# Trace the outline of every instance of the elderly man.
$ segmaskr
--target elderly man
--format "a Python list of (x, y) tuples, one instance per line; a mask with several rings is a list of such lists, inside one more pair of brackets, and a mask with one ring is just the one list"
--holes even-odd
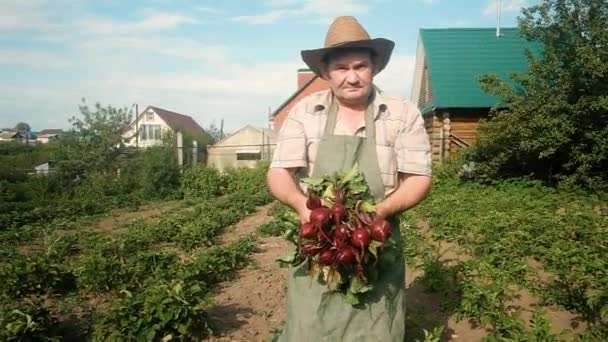
[[(357, 162), (376, 200), (378, 214), (393, 222), (393, 237), (400, 243), (398, 224), (399, 213), (414, 206), (424, 198), (430, 189), (431, 162), (429, 141), (420, 112), (412, 103), (397, 98), (384, 96), (373, 84), (373, 78), (388, 65), (394, 45), (392, 41), (381, 38), (372, 39), (354, 17), (339, 17), (331, 25), (326, 35), (324, 48), (302, 51), (302, 58), (312, 71), (329, 82), (331, 89), (315, 93), (301, 100), (289, 114), (280, 130), (277, 147), (267, 176), (269, 188), (274, 197), (297, 211), (302, 221), (308, 221), (309, 211), (306, 206), (306, 195), (299, 182), (299, 177), (322, 176), (350, 168)], [(345, 303), (339, 294), (327, 292), (327, 288), (307, 277), (305, 263), (292, 269), (289, 276), (287, 317), (280, 341), (403, 341), (405, 316), (404, 285), (405, 261), (400, 255), (378, 281), (363, 308), (354, 307)]]

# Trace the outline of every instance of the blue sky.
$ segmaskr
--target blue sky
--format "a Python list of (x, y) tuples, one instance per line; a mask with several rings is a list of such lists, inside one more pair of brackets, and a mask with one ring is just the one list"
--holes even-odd
[[(191, 115), (204, 127), (223, 118), (228, 132), (249, 124), (266, 127), (268, 108), (274, 109), (296, 90), (296, 70), (305, 66), (300, 58), (300, 50), (321, 47), (330, 21), (338, 15), (354, 15), (373, 37), (384, 37), (394, 40), (396, 45), (390, 64), (375, 80), (388, 93), (409, 98), (419, 29), (446, 27), (496, 27), (496, 0), (365, 0), (224, 0), (220, 1), (170, 0), (129, 1), (115, 0), (0, 0), (0, 127), (12, 127), (19, 121), (28, 122), (34, 130), (71, 127), (67, 118), (77, 114), (82, 97), (89, 103), (125, 107), (138, 103), (140, 110), (152, 105)], [(513, 27), (522, 7), (529, 5), (530, 0), (502, 0), (502, 27)]]

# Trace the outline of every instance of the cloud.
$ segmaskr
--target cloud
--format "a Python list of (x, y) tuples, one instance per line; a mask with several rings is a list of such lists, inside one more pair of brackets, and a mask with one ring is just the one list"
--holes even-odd
[(393, 54), (389, 63), (385, 69), (375, 77), (375, 83), (389, 96), (399, 96), (405, 98), (409, 98), (410, 96), (413, 79), (415, 64), (415, 55)]
[(337, 0), (333, 1), (319, 0), (305, 0), (301, 2), (286, 0), (270, 0), (265, 2), (265, 6), (272, 8), (264, 13), (256, 15), (244, 15), (232, 17), (231, 20), (252, 24), (271, 24), (285, 19), (292, 18), (311, 20), (324, 23), (338, 15), (358, 15), (367, 13), (370, 7), (361, 0)]
[(118, 33), (127, 33), (131, 34), (136, 33), (162, 31), (173, 29), (185, 24), (193, 24), (199, 22), (193, 17), (178, 13), (170, 13), (151, 10), (144, 10), (142, 14), (142, 18), (134, 22), (127, 20), (118, 20), (110, 18), (93, 16), (86, 18), (79, 22), (78, 26), (81, 28), (81, 32), (98, 35), (110, 35)]
[[(522, 8), (529, 6), (527, 0), (503, 0), (501, 4), (501, 13), (514, 12), (520, 12)], [(489, 0), (483, 10), (483, 15), (488, 16), (496, 16), (498, 7), (498, 0)]]
[(46, 70), (55, 70), (66, 69), (73, 65), (63, 54), (44, 51), (26, 51), (15, 49), (0, 49), (0, 65), (6, 65)]

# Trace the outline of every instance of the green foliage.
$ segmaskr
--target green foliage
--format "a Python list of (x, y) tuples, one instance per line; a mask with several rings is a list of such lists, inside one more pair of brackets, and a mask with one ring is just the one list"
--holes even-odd
[(0, 340), (5, 341), (60, 341), (53, 328), (56, 323), (56, 321), (50, 314), (41, 301), (36, 299), (32, 300), (28, 299), (21, 302), (17, 305), (13, 304), (0, 309)]
[(180, 173), (174, 150), (166, 146), (157, 146), (148, 148), (142, 152), (139, 160), (132, 161), (131, 168), (139, 168), (134, 176), (139, 178), (143, 195), (147, 198), (166, 198), (174, 196), (179, 186), (180, 178)]
[[(413, 221), (426, 220), (431, 226), (424, 235), (420, 227), (406, 225), (403, 232), (406, 257), (424, 270), (425, 274), (419, 279), (426, 288), (441, 295), (445, 309), (460, 316), (492, 327), (491, 341), (508, 340), (525, 341), (530, 340), (553, 341), (557, 337), (549, 333), (549, 329), (539, 315), (535, 316), (532, 329), (527, 328), (516, 314), (508, 309), (521, 287), (537, 295), (543, 305), (556, 305), (580, 315), (589, 325), (588, 335), (603, 341), (608, 335), (606, 315), (608, 311), (608, 276), (605, 256), (608, 252), (601, 236), (608, 235), (608, 200), (605, 195), (587, 195), (560, 191), (543, 186), (539, 181), (495, 181), (493, 186), (464, 182), (442, 174), (428, 198), (420, 205), (405, 215), (406, 220)], [(436, 247), (442, 241), (461, 247), (460, 254), (466, 256), (462, 261), (441, 259)], [(548, 275), (541, 279), (539, 275), (541, 271)]]
[(203, 166), (205, 165), (195, 165), (185, 170), (181, 180), (181, 184), (180, 188), (183, 194), (185, 199), (193, 199), (197, 198), (202, 199), (209, 199), (220, 195), (222, 188), (222, 178), (218, 170), (214, 168)]
[(76, 288), (75, 279), (74, 275), (62, 265), (50, 261), (43, 256), (37, 257), (22, 257), (15, 254), (9, 259), (0, 262), (0, 295), (10, 298), (18, 298), (30, 294), (59, 293), (64, 293), (72, 291)]
[(271, 198), (266, 187), (266, 174), (269, 164), (265, 162), (258, 162), (255, 168), (232, 168), (225, 170), (222, 175), (223, 193), (233, 193), (254, 194), (259, 196), (267, 202), (271, 201)]
[(163, 340), (168, 340), (172, 338), (201, 337), (211, 332), (211, 326), (205, 310), (209, 303), (204, 287), (195, 283), (184, 283), (181, 279), (171, 281), (162, 281), (147, 288), (143, 292), (135, 294), (128, 291), (122, 291), (123, 297), (113, 305), (112, 311), (96, 324), (93, 339), (95, 341)]
[(565, 182), (581, 185), (594, 190), (607, 187), (608, 171), (608, 52), (605, 48), (608, 44), (608, 29), (604, 23), (608, 22), (608, 3), (603, 0), (545, 0), (539, 4), (523, 10), (519, 23), (521, 34), (528, 39), (542, 43), (544, 49), (541, 57), (528, 53), (529, 71), (524, 75), (514, 75), (513, 80), (518, 84), (515, 88), (491, 74), (481, 78), (481, 88), (503, 100), (492, 111), (490, 120), (481, 124), (477, 143), (467, 154), (467, 160), (476, 162), (472, 173), (474, 178), (489, 179), (526, 176), (552, 183)]

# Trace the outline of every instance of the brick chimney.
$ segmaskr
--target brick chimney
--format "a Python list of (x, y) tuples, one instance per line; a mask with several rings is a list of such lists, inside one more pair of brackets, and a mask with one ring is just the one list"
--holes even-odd
[(298, 78), (297, 89), (300, 89), (308, 82), (315, 77), (315, 74), (309, 69), (298, 69)]

